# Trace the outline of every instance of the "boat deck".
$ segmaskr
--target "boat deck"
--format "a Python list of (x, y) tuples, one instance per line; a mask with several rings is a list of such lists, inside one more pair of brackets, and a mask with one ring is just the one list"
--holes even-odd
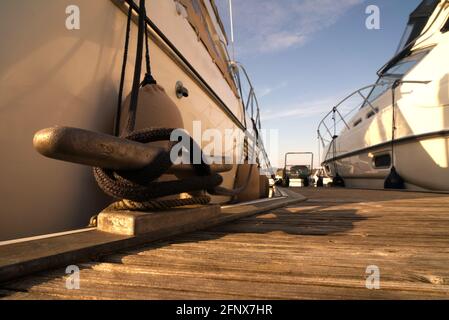
[[(378, 299), (449, 298), (449, 194), (321, 188), (291, 188), (307, 197), (308, 201), (204, 230), (190, 233), (101, 257), (91, 262), (80, 264), (80, 290), (67, 290), (65, 269), (44, 272), (0, 285), (0, 296), (7, 299), (227, 299)], [(380, 272), (380, 289), (366, 289), (366, 267), (376, 265)]]

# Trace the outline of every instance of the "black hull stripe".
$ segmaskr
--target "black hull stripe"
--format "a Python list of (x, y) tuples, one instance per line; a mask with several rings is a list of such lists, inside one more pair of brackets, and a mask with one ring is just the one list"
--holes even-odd
[[(444, 137), (449, 135), (449, 130), (443, 130), (439, 131), (427, 133), (417, 135), (408, 136), (399, 138), (394, 141), (394, 145), (398, 145), (406, 143), (415, 142), (422, 140), (438, 137)], [(354, 151), (348, 152), (326, 160), (322, 162), (322, 165), (338, 160), (360, 154), (372, 151), (376, 149), (383, 148), (391, 145), (391, 141), (387, 141), (382, 143), (367, 147), (359, 149)]]

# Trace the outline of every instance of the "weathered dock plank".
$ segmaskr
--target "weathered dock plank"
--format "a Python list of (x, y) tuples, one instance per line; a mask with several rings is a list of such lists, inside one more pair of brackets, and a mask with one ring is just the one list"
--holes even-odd
[[(219, 210), (205, 211), (200, 210), (192, 215), (190, 210), (185, 211), (177, 210), (155, 213), (147, 213), (148, 217), (143, 218), (143, 213), (137, 213), (142, 218), (138, 226), (147, 230), (134, 235), (134, 228), (125, 228), (124, 234), (118, 234), (97, 230), (100, 228), (89, 228), (75, 231), (19, 240), (0, 242), (0, 283), (33, 273), (59, 267), (90, 260), (98, 256), (168, 238), (185, 233), (203, 229), (221, 224), (245, 217), (262, 213), (274, 209), (297, 203), (306, 200), (300, 194), (286, 190), (282, 191), (277, 190), (280, 196), (272, 198), (246, 202), (238, 205), (222, 206)], [(132, 224), (134, 219), (126, 216), (133, 216), (133, 212), (124, 212), (125, 221)], [(133, 230), (128, 235), (128, 230)], [(121, 223), (120, 219), (115, 222)]]
[[(178, 236), (141, 247), (124, 250), (102, 257), (98, 260), (80, 264), (80, 290), (69, 290), (64, 286), (67, 276), (62, 269), (45, 272), (1, 285), (0, 297), (10, 299), (237, 299), (417, 299), (449, 298), (449, 194), (389, 191), (299, 188), (295, 190), (308, 197), (307, 201), (204, 230)], [(367, 289), (365, 285), (368, 265), (377, 265), (380, 271), (380, 289)]]

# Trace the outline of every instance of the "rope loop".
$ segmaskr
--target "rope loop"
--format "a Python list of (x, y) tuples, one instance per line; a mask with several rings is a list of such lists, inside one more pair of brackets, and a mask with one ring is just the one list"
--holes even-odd
[[(155, 181), (160, 177), (172, 166), (169, 151), (161, 153), (150, 163), (144, 169), (129, 171), (116, 171), (97, 167), (93, 168), (93, 173), (97, 183), (102, 190), (107, 194), (117, 199), (126, 200), (133, 202), (129, 207), (141, 208), (145, 207), (154, 208), (154, 200), (161, 197), (183, 193), (208, 190), (212, 190), (223, 182), (223, 178), (218, 173), (211, 173), (210, 167), (202, 161), (200, 164), (192, 164), (196, 175), (191, 177), (176, 180), (164, 181)], [(134, 132), (123, 138), (143, 143), (148, 143), (158, 141), (170, 141), (169, 148), (171, 150), (175, 143), (170, 140), (170, 136), (173, 129), (169, 128), (151, 128)], [(205, 198), (203, 197), (196, 202), (192, 198), (184, 199), (176, 199), (177, 201), (166, 202), (162, 206), (173, 205), (177, 206), (198, 203), (204, 204)], [(191, 144), (196, 144), (191, 137)], [(153, 204), (144, 204), (153, 201)], [(141, 203), (139, 206), (134, 203)]]

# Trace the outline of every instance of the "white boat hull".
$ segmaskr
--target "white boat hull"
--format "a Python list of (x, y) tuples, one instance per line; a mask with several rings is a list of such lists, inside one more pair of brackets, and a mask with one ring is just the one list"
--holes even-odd
[[(434, 190), (445, 191), (449, 190), (449, 171), (447, 167), (447, 162), (449, 158), (449, 133), (434, 137), (418, 139), (412, 139), (395, 144), (394, 151), (395, 167), (397, 172), (405, 181), (406, 188), (412, 190)], [(373, 158), (376, 154), (391, 154), (391, 149), (390, 145), (386, 145), (369, 149), (347, 157), (342, 157), (336, 161), (337, 171), (332, 163), (325, 166), (330, 176), (335, 177), (337, 172), (344, 179), (346, 187), (361, 188), (383, 189), (385, 180), (390, 172), (390, 167), (384, 168), (376, 168)]]
[[(409, 54), (402, 63), (407, 64), (415, 58), (418, 62), (397, 79), (401, 81), (395, 90), (394, 154), (392, 154), (391, 142), (393, 135), (393, 99), (391, 87), (371, 100), (363, 100), (362, 108), (358, 108), (352, 118), (343, 120), (344, 127), (336, 137), (332, 137), (332, 129), (326, 127), (330, 143), (325, 146), (323, 158), (323, 165), (331, 177), (338, 175), (342, 177), (347, 187), (384, 188), (384, 181), (390, 172), (392, 165), (404, 180), (406, 188), (418, 190), (440, 190), (449, 191), (449, 59), (447, 59), (449, 50), (449, 32), (443, 32), (442, 26), (447, 23), (449, 8), (440, 3), (430, 19), (426, 35), (416, 41)], [(390, 156), (390, 163), (379, 165), (376, 161), (383, 155)], [(342, 108), (349, 98), (360, 94), (368, 86), (345, 98), (338, 106)], [(339, 117), (338, 112), (335, 117), (342, 122)]]

